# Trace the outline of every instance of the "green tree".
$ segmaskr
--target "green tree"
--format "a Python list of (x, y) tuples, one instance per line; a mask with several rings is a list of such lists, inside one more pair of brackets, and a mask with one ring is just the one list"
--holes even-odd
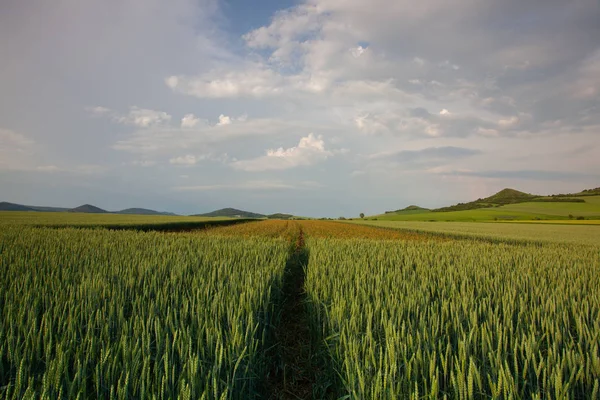
[(364, 218), (365, 214), (364, 213), (360, 213), (360, 217), (361, 219)]

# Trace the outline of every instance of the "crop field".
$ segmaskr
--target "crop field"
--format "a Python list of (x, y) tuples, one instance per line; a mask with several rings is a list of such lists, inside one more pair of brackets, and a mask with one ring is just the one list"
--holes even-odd
[(345, 223), (393, 229), (395, 230), (442, 234), (454, 237), (481, 238), (496, 240), (534, 241), (596, 245), (600, 244), (600, 226), (596, 224), (577, 224), (573, 223), (567, 224), (563, 223), (559, 224), (542, 223), (492, 222), (483, 223), (461, 222), (435, 222), (413, 221), (383, 221), (356, 220)]
[(258, 379), (265, 371), (264, 351), (274, 303), (271, 297), (281, 283), (288, 253), (288, 243), (281, 239), (247, 238), (91, 230), (30, 228), (3, 228), (0, 234), (0, 264), (2, 271), (0, 282), (0, 397), (16, 399), (31, 398), (177, 398), (251, 398), (257, 391)]
[(143, 231), (147, 228), (160, 230), (160, 223), (124, 222), (125, 230), (102, 229), (101, 216), (89, 228), (45, 227), (43, 218), (0, 223), (0, 399), (114, 398), (203, 399), (599, 399), (600, 386), (600, 239), (598, 226), (570, 226), (492, 223), (464, 224), (416, 222), (362, 221), (380, 226), (341, 222), (264, 220), (225, 226), (180, 226), (182, 232)]

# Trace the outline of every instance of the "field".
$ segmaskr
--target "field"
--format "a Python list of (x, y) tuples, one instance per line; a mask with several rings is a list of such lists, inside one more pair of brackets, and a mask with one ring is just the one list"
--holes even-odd
[(583, 217), (587, 219), (600, 220), (600, 196), (586, 196), (580, 198), (585, 200), (585, 203), (545, 202), (529, 202), (503, 205), (499, 207), (494, 207), (460, 211), (437, 212), (409, 211), (377, 215), (369, 218), (377, 218), (377, 220), (404, 221), (486, 221), (496, 220), (500, 221), (509, 220), (532, 220), (536, 219), (551, 220), (563, 220), (568, 219), (570, 214), (574, 217)]
[(485, 238), (490, 240), (533, 241), (596, 245), (600, 244), (600, 224), (577, 224), (578, 221), (558, 223), (553, 223), (541, 221), (523, 222), (481, 222), (477, 223), (471, 222), (435, 222), (413, 221), (387, 221), (356, 220), (345, 223), (371, 226), (396, 230), (439, 234), (457, 238), (463, 237), (477, 239)]
[(124, 218), (121, 231), (101, 227), (119, 225), (98, 217), (83, 228), (82, 215), (58, 222), (56, 215), (39, 218), (0, 217), (0, 398), (15, 399), (99, 398), (214, 399), (598, 399), (600, 388), (600, 226), (573, 225), (365, 221), (361, 224), (324, 221), (257, 221), (225, 226), (180, 226), (180, 232), (153, 231), (163, 225), (163, 217)]

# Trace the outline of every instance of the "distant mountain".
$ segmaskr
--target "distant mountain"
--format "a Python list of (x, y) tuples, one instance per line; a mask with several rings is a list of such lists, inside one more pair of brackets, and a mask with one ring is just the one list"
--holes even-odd
[(161, 212), (153, 210), (141, 208), (130, 208), (115, 212), (116, 214), (137, 215), (168, 215), (173, 216), (177, 215), (177, 214), (166, 212)]
[(37, 211), (32, 208), (27, 206), (26, 206), (18, 204), (6, 202), (0, 202), (0, 211)]
[(245, 218), (265, 218), (266, 216), (261, 214), (240, 210), (232, 208), (224, 208), (209, 213), (201, 214), (197, 214), (193, 216), (212, 217), (224, 217)]
[(108, 213), (108, 211), (102, 209), (95, 206), (88, 204), (87, 204), (71, 209), (69, 209), (68, 212), (79, 213)]

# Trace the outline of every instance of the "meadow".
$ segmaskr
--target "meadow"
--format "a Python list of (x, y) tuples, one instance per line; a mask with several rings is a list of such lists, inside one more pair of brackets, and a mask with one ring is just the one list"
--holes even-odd
[(489, 223), (447, 223), (376, 221), (348, 222), (263, 220), (223, 226), (213, 224), (181, 227), (182, 232), (161, 232), (161, 225), (174, 223), (168, 217), (93, 216), (86, 228), (82, 216), (43, 215), (41, 219), (0, 216), (0, 399), (108, 398), (263, 399), (583, 399), (600, 398), (600, 240), (598, 226)]

